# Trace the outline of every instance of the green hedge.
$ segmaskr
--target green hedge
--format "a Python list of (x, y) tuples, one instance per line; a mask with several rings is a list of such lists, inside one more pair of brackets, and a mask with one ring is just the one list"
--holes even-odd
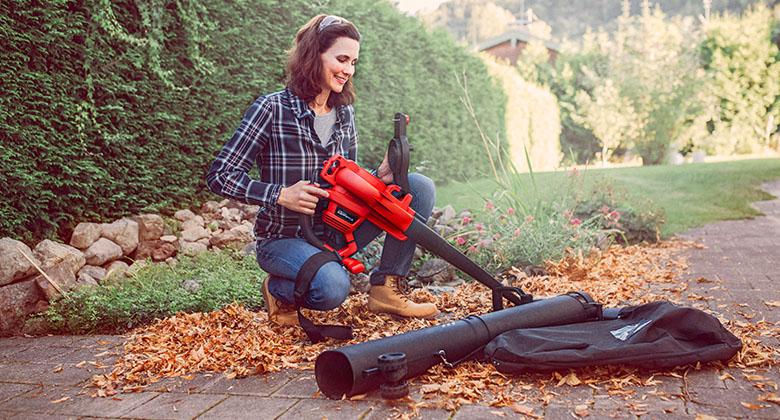
[(203, 177), (214, 155), (236, 127), (244, 111), (256, 96), (282, 88), (285, 55), (296, 30), (312, 15), (325, 11), (344, 15), (357, 23), (364, 38), (356, 80), (358, 120), (362, 163), (374, 166), (381, 158), (392, 131), (392, 115), (400, 110), (413, 116), (408, 136), (414, 145), (413, 165), (427, 167), (426, 172), (438, 181), (469, 178), (487, 169), (475, 127), (460, 102), (461, 90), (456, 79), (465, 77), (485, 130), (503, 134), (503, 96), (479, 60), (441, 33), (429, 34), (415, 19), (403, 16), (384, 0), (371, 4), (355, 0), (333, 0), (320, 7), (304, 1), (260, 0), (209, 1), (113, 0), (57, 1), (45, 2), (0, 0), (0, 78), (3, 88), (0, 107), (0, 235), (29, 241), (57, 236), (65, 239), (76, 222), (105, 220), (146, 211), (166, 212), (214, 198), (206, 189)]

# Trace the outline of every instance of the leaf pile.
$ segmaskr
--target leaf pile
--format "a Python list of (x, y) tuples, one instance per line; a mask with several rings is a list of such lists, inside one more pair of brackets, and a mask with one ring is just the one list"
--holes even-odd
[[(312, 369), (316, 356), (328, 348), (345, 344), (330, 342), (311, 345), (300, 328), (272, 326), (265, 313), (249, 311), (238, 305), (232, 305), (211, 313), (179, 314), (134, 331), (124, 346), (124, 355), (117, 360), (112, 372), (92, 377), (100, 396), (139, 390), (165, 377), (181, 376), (199, 372), (221, 372), (232, 378), (289, 369)], [(422, 398), (407, 401), (410, 408), (429, 407), (455, 409), (465, 403), (485, 402), (497, 407), (510, 407), (514, 412), (534, 417), (534, 409), (523, 403), (548, 404), (567, 388), (585, 386), (616, 396), (632, 397), (643, 386), (649, 394), (664, 399), (685, 397), (658, 391), (659, 377), (667, 376), (685, 379), (688, 372), (701, 366), (681, 368), (668, 372), (644, 372), (618, 367), (601, 367), (572, 371), (509, 377), (498, 372), (489, 364), (467, 362), (453, 369), (436, 366), (427, 374), (413, 381)], [(501, 275), (505, 283), (519, 286), (538, 297), (556, 295), (576, 290), (587, 291), (593, 298), (609, 307), (643, 303), (663, 299), (686, 303), (692, 296), (686, 296), (687, 284), (678, 279), (688, 266), (677, 252), (696, 245), (674, 240), (650, 246), (612, 247), (598, 255), (569, 255), (560, 262), (547, 264), (548, 276), (529, 277), (521, 270), (514, 267)], [(397, 320), (367, 311), (365, 294), (352, 295), (339, 309), (324, 313), (312, 311), (306, 313), (317, 323), (335, 323), (355, 326), (355, 338), (352, 344), (414, 330), (475, 314), (485, 313), (490, 307), (490, 295), (485, 287), (476, 283), (466, 283), (453, 293), (434, 296), (423, 290), (414, 290), (413, 297), (416, 301), (435, 301), (444, 315), (435, 320)], [(743, 349), (727, 366), (743, 370), (745, 376), (764, 392), (759, 401), (778, 404), (777, 385), (756, 373), (778, 363), (780, 356), (767, 340), (780, 338), (780, 328), (763, 320), (753, 323), (720, 318), (724, 325), (743, 340)], [(631, 413), (642, 415), (645, 405), (631, 402)], [(586, 405), (578, 410), (588, 412)]]

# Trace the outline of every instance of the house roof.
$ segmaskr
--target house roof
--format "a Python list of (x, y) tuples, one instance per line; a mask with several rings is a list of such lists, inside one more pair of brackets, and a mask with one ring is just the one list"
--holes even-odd
[(509, 41), (521, 41), (526, 43), (535, 42), (540, 42), (548, 49), (558, 52), (560, 47), (557, 43), (537, 37), (526, 30), (522, 28), (513, 28), (499, 35), (483, 41), (477, 45), (477, 50), (482, 51), (503, 43)]

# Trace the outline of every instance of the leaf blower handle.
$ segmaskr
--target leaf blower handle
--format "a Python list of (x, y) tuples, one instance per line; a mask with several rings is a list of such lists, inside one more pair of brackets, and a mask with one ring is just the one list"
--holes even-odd
[(402, 113), (396, 113), (394, 119), (394, 138), (389, 142), (387, 152), (389, 165), (393, 174), (394, 183), (398, 185), (401, 189), (402, 193), (406, 194), (410, 192), (408, 177), (408, 173), (411, 147), (406, 136), (406, 128), (409, 123), (409, 116)]

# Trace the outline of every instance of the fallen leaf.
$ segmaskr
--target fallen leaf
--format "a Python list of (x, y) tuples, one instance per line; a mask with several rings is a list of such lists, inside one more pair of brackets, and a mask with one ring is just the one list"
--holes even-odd
[(61, 403), (70, 399), (70, 397), (66, 396), (59, 399), (51, 401), (51, 403), (52, 403), (56, 404)]
[(764, 304), (770, 307), (780, 307), (780, 300), (776, 301), (764, 301)]
[(760, 405), (754, 403), (740, 402), (741, 405), (749, 409), (754, 410), (758, 410), (764, 408), (764, 406)]
[(719, 420), (715, 417), (710, 415), (704, 414), (696, 414), (695, 420)]

